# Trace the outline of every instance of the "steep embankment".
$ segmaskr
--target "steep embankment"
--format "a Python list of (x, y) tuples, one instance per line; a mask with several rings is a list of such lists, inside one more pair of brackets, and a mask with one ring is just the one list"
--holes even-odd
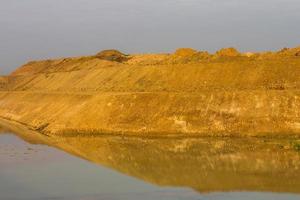
[(21, 122), (47, 134), (100, 133), (157, 134), (214, 135), (300, 135), (300, 58), (297, 54), (298, 49), (285, 49), (276, 53), (250, 54), (241, 55), (233, 49), (224, 49), (211, 56), (206, 52), (198, 52), (188, 49), (182, 49), (171, 55), (166, 54), (150, 55), (124, 55), (114, 51), (101, 53), (95, 56), (31, 62), (21, 67), (8, 77), (6, 86), (9, 90), (0, 92), (0, 117)]

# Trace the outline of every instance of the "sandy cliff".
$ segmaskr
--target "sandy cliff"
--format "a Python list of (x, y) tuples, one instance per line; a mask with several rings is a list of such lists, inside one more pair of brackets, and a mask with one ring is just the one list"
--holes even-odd
[(181, 49), (171, 54), (126, 55), (116, 51), (106, 51), (93, 56), (29, 62), (15, 71), (10, 76), (0, 79), (0, 117), (23, 123), (46, 134), (67, 134), (82, 133), (87, 134), (116, 133), (140, 135), (165, 134), (202, 135), (262, 135), (273, 136), (300, 135), (300, 58), (298, 54), (300, 48), (284, 49), (278, 52), (252, 53), (242, 54), (233, 49), (223, 49), (212, 55), (206, 52), (200, 52), (190, 49)]

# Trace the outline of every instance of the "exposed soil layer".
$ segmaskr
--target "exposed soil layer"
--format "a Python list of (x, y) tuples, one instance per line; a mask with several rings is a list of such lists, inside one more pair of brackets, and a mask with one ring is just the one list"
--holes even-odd
[(241, 53), (232, 48), (222, 49), (215, 54), (184, 48), (178, 50), (173, 54), (161, 54), (127, 55), (114, 50), (105, 51), (93, 56), (29, 62), (15, 71), (10, 76), (0, 77), (0, 117), (19, 122), (48, 135), (55, 135), (80, 133), (85, 134), (100, 134), (159, 135), (167, 135), (228, 136), (293, 136), (300, 137), (300, 58), (297, 54), (300, 48), (284, 49), (278, 52), (252, 53)]

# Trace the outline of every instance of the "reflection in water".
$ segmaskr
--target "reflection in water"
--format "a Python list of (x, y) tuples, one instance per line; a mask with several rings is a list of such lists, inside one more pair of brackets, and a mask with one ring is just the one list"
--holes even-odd
[(202, 192), (215, 191), (230, 191), (234, 190), (288, 192), (300, 192), (300, 154), (289, 147), (288, 141), (262, 141), (259, 139), (225, 139), (221, 140), (217, 139), (145, 139), (112, 137), (74, 137), (69, 138), (59, 138), (57, 145), (58, 147), (95, 163), (98, 163), (152, 183), (164, 186), (186, 186)]
[(300, 193), (300, 153), (293, 146), (292, 140), (249, 138), (147, 138), (112, 136), (99, 136), (51, 137), (43, 136), (31, 131), (22, 132), (18, 131), (20, 136), (25, 140), (31, 143), (38, 143), (56, 147), (76, 156), (87, 160), (110, 168), (131, 176), (159, 186), (188, 187), (202, 193), (210, 192), (233, 191), (254, 191), (271, 192)]

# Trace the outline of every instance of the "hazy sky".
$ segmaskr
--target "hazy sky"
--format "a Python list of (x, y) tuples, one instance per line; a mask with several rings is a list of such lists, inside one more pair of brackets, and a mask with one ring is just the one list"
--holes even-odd
[(214, 51), (222, 47), (234, 46), (243, 51), (274, 50), (285, 46), (290, 47), (300, 45), (300, 0), (295, 0), (0, 0), (0, 74), (6, 74), (27, 61), (32, 60), (50, 58), (93, 54), (103, 49), (115, 48), (127, 53), (158, 52), (172, 52), (179, 47), (190, 47), (202, 50)]

